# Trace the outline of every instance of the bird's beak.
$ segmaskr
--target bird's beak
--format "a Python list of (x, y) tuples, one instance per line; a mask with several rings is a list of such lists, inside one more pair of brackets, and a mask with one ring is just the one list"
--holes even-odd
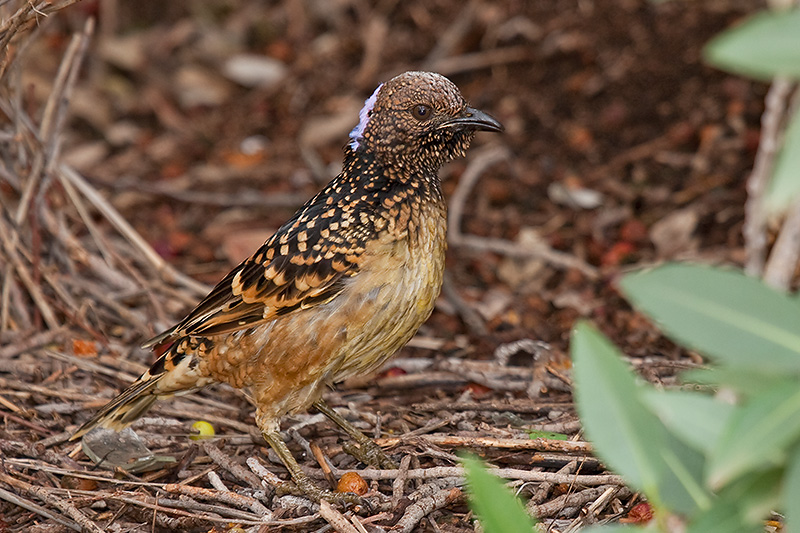
[(448, 120), (439, 125), (439, 129), (448, 128), (468, 128), (487, 131), (501, 132), (505, 129), (496, 119), (481, 111), (467, 106), (461, 116)]

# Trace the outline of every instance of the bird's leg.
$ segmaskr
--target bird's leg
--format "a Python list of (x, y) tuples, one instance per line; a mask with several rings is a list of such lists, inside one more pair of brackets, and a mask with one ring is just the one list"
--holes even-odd
[(319, 399), (313, 404), (315, 408), (331, 420), (343, 430), (358, 444), (358, 448), (350, 446), (345, 448), (346, 451), (364, 463), (376, 467), (386, 469), (397, 469), (398, 467), (395, 462), (391, 460), (375, 442), (343, 417), (326, 403), (323, 399)]
[(303, 472), (277, 429), (262, 430), (262, 435), (281, 460), (288, 470), (301, 495), (317, 502), (324, 500), (344, 506), (350, 504), (365, 507), (365, 501), (354, 493), (340, 493), (320, 488)]

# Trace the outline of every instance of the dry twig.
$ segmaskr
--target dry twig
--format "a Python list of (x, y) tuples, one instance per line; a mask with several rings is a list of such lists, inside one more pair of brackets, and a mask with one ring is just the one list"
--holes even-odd
[(435, 493), (420, 498), (407, 508), (405, 512), (393, 529), (401, 533), (409, 533), (414, 530), (422, 519), (434, 511), (447, 506), (463, 497), (462, 491), (458, 488), (438, 489)]
[(761, 136), (752, 173), (747, 181), (748, 200), (745, 205), (745, 219), (743, 231), (747, 256), (746, 273), (755, 276), (760, 276), (765, 264), (767, 240), (766, 230), (767, 218), (764, 209), (763, 196), (767, 186), (781, 142), (779, 137), (787, 108), (786, 103), (795, 86), (789, 79), (775, 78), (765, 100), (765, 108), (762, 118)]
[(586, 442), (542, 439), (543, 438), (529, 439), (502, 439), (487, 437), (469, 437), (449, 435), (428, 435), (424, 436), (408, 438), (404, 437), (382, 438), (375, 440), (380, 445), (386, 447), (396, 446), (402, 443), (409, 443), (419, 439), (440, 446), (445, 446), (469, 448), (495, 448), (513, 450), (558, 451), (556, 452), (587, 454), (591, 453), (592, 449), (591, 445)]
[(554, 250), (542, 243), (534, 247), (511, 242), (506, 240), (481, 237), (461, 233), (461, 222), (468, 197), (478, 180), (488, 168), (508, 159), (510, 155), (507, 149), (499, 146), (494, 146), (481, 152), (472, 158), (450, 200), (448, 227), (448, 242), (455, 247), (464, 247), (483, 252), (491, 252), (518, 258), (537, 258), (547, 262), (558, 268), (575, 268), (591, 279), (595, 279), (598, 275), (597, 270), (583, 261), (571, 255)]

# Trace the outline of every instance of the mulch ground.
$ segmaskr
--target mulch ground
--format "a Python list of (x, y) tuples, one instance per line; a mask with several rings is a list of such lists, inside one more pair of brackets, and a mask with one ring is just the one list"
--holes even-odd
[[(592, 321), (624, 351), (646, 380), (669, 384), (680, 370), (703, 363), (667, 340), (621, 298), (615, 283), (624, 272), (672, 259), (741, 265), (744, 183), (757, 148), (765, 87), (714, 70), (702, 63), (701, 50), (708, 39), (760, 5), (754, 1), (555, 0), (551, 2), (483, 1), (282, 2), (276, 6), (238, 0), (199, 2), (84, 2), (61, 9), (61, 3), (8, 2), (0, 6), (0, 447), (0, 531), (320, 531), (475, 531), (455, 453), (469, 449), (497, 467), (549, 531), (574, 531), (592, 522), (625, 519), (641, 498), (592, 456), (572, 404), (568, 342), (571, 326), (582, 317)], [(367, 481), (373, 508), (360, 514), (278, 494), (263, 478), (286, 477), (286, 471), (255, 430), (252, 407), (244, 393), (221, 386), (162, 403), (133, 428), (152, 455), (147, 468), (133, 472), (95, 465), (68, 436), (95, 410), (147, 368), (155, 356), (137, 346), (181, 318), (216, 281), (270, 235), (299, 205), (339, 171), (342, 147), (364, 100), (382, 80), (410, 69), (434, 70), (452, 78), (472, 105), (495, 115), (507, 127), (503, 136), (480, 134), (467, 158), (442, 169), (452, 228), (446, 284), (433, 315), (414, 340), (377, 374), (342, 384), (326, 398), (402, 464), (397, 472), (367, 468), (345, 453), (348, 440), (318, 413), (286, 417), (282, 428), (297, 459), (321, 485), (355, 470)], [(215, 425), (215, 438), (193, 441), (191, 425), (200, 419)]]

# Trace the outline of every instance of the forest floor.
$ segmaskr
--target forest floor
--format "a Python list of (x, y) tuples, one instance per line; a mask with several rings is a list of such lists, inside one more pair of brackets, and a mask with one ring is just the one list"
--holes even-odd
[[(680, 370), (703, 364), (700, 358), (675, 346), (621, 297), (616, 282), (626, 272), (670, 260), (742, 265), (745, 181), (756, 155), (766, 86), (720, 72), (702, 63), (702, 48), (709, 39), (761, 5), (756, 1), (686, 0), (421, 1), (293, 0), (277, 3), (218, 0), (166, 3), (85, 0), (50, 14), (33, 12), (33, 3), (11, 1), (0, 5), (0, 378), (0, 531), (72, 531), (316, 531), (474, 531), (454, 453), (469, 449), (500, 469), (547, 531), (567, 532), (597, 521), (626, 519), (641, 498), (593, 458), (572, 403), (568, 336), (577, 319), (589, 320), (614, 341), (648, 382), (671, 384)], [(246, 257), (340, 169), (342, 147), (364, 101), (379, 83), (405, 70), (433, 70), (450, 77), (472, 105), (497, 117), (507, 128), (502, 135), (479, 134), (466, 158), (449, 164), (441, 173), (450, 208), (451, 235), (445, 288), (429, 321), (380, 373), (343, 383), (325, 397), (350, 420), (375, 437), (403, 467), (388, 473), (366, 467), (342, 451), (348, 439), (317, 412), (287, 417), (282, 426), (297, 459), (323, 485), (325, 471), (357, 470), (367, 481), (376, 507), (364, 517), (289, 496), (276, 497), (246, 463), (249, 457), (284, 478), (286, 471), (255, 430), (253, 408), (244, 393), (222, 385), (159, 404), (133, 428), (154, 457), (139, 471), (96, 466), (69, 437), (79, 424), (148, 367), (155, 356), (138, 345), (180, 319), (230, 268)], [(215, 425), (214, 439), (191, 440), (191, 425), (199, 419)]]

